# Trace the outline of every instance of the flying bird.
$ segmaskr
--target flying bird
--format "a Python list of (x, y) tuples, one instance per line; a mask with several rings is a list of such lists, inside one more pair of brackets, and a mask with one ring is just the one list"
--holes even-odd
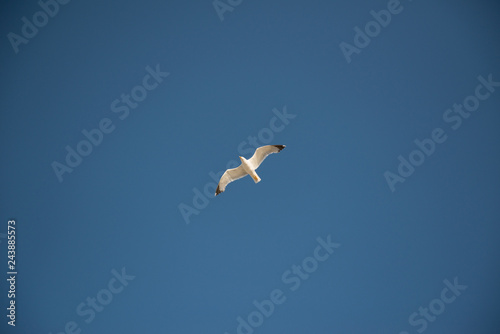
[(267, 156), (273, 153), (278, 153), (286, 147), (285, 145), (268, 145), (257, 148), (253, 156), (248, 160), (243, 157), (239, 157), (241, 161), (241, 165), (235, 168), (231, 169), (227, 169), (220, 179), (217, 189), (215, 194), (216, 196), (225, 191), (226, 186), (230, 183), (246, 176), (246, 175), (250, 175), (253, 179), (256, 184), (262, 180), (255, 171), (261, 164)]

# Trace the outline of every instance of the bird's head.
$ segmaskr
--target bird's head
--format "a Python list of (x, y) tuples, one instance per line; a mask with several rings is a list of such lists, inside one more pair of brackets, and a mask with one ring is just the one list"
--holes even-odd
[(239, 156), (240, 161), (243, 162), (244, 160), (245, 159), (241, 156)]

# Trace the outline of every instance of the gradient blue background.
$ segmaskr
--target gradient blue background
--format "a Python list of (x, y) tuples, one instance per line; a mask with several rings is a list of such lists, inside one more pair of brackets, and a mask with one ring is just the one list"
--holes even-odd
[[(6, 326), (7, 288), (5, 278), (0, 283), (0, 333), (60, 333), (68, 321), (75, 321), (83, 333), (236, 333), (237, 316), (245, 317), (255, 309), (251, 301), (267, 299), (273, 289), (282, 289), (288, 299), (254, 333), (418, 333), (408, 322), (409, 315), (439, 296), (446, 278), (469, 286), (427, 329), (425, 333), (497, 333), (499, 328), (500, 294), (500, 220), (500, 88), (454, 132), (442, 119), (443, 112), (475, 91), (477, 76), (490, 74), (500, 82), (500, 7), (496, 1), (401, 1), (404, 10), (348, 64), (338, 46), (342, 41), (352, 43), (355, 25), (362, 27), (373, 18), (368, 12), (387, 8), (387, 1), (244, 1), (220, 20), (210, 1), (71, 1), (15, 55), (6, 34), (20, 32), (23, 16), (30, 18), (40, 8), (35, 0), (1, 4), (0, 129), (1, 142), (0, 233), (7, 233), (7, 219), (17, 219), (17, 327)], [(192, 206), (194, 188), (201, 189), (211, 180), (207, 173), (220, 171), (240, 154), (236, 147), (250, 135), (257, 135), (283, 106), (296, 117), (271, 142), (288, 146), (278, 155), (270, 156), (258, 171), (263, 181), (256, 185), (249, 177), (232, 184), (186, 224), (178, 208), (181, 203)], [(392, 194), (382, 174), (387, 170), (396, 171), (399, 155), (407, 156), (415, 147), (412, 140), (427, 138), (436, 127), (444, 128), (449, 138)], [(110, 118), (116, 127), (61, 184), (51, 167), (52, 161), (64, 162), (66, 144), (74, 148), (84, 138), (80, 131), (96, 128), (101, 118)], [(280, 279), (283, 272), (313, 253), (317, 238), (329, 235), (342, 246), (294, 292)], [(110, 103), (142, 82), (148, 65), (171, 73), (125, 120), (110, 110)], [(79, 304), (108, 286), (112, 269), (122, 270), (136, 277), (88, 324), (74, 311)], [(6, 239), (0, 234), (2, 278), (7, 270)]]

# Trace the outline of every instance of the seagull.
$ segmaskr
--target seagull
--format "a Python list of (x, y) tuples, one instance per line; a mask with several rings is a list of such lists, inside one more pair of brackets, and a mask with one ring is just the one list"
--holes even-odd
[(220, 179), (215, 195), (216, 196), (225, 191), (226, 186), (230, 183), (246, 176), (246, 175), (250, 175), (253, 179), (256, 184), (262, 180), (255, 171), (261, 164), (267, 156), (273, 153), (278, 153), (286, 147), (285, 145), (267, 145), (257, 148), (253, 156), (248, 160), (243, 157), (239, 156), (241, 161), (241, 165), (235, 168), (231, 169), (227, 169)]

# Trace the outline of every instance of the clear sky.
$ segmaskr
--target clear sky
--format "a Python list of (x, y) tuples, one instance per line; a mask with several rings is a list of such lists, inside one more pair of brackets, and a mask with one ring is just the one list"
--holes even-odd
[[(233, 0), (205, 1), (31, 1), (4, 1), (1, 6), (0, 89), (1, 172), (0, 177), (0, 237), (2, 278), (0, 286), (0, 333), (201, 333), (226, 334), (303, 333), (334, 334), (495, 333), (499, 331), (500, 291), (500, 173), (500, 6), (497, 1), (306, 1), (285, 0), (263, 1)], [(286, 144), (282, 153), (271, 155), (257, 171), (262, 181), (256, 184), (248, 177), (229, 185), (223, 195), (213, 197), (217, 176), (241, 156), (251, 157), (255, 145)], [(8, 326), (7, 243), (7, 220), (16, 220), (16, 327)]]

